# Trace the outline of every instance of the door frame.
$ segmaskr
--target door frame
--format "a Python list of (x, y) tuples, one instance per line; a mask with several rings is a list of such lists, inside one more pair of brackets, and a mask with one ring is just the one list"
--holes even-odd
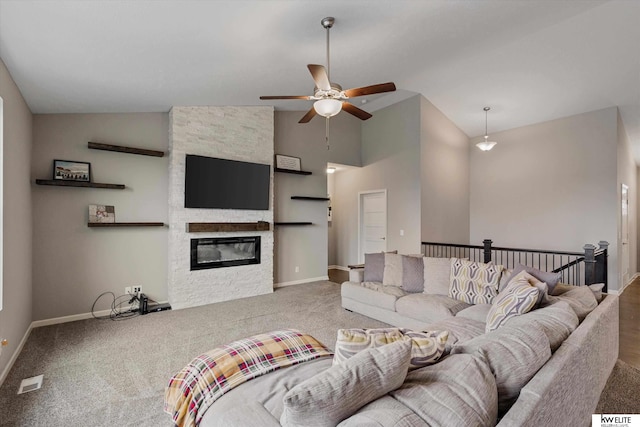
[(364, 196), (375, 193), (380, 193), (384, 195), (385, 217), (385, 252), (388, 242), (387, 238), (388, 218), (388, 204), (387, 189), (379, 189), (377, 190), (372, 190), (362, 191), (358, 192), (358, 256), (358, 262), (362, 264), (364, 263), (363, 243), (362, 240), (364, 234), (362, 230), (363, 225), (363, 200)]

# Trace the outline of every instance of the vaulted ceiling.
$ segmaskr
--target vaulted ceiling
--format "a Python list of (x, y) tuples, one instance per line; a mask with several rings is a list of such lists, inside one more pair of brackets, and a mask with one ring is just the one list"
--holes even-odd
[(313, 93), (313, 83), (305, 64), (325, 62), (325, 32), (319, 21), (327, 15), (337, 20), (331, 32), (331, 77), (345, 88), (394, 81), (399, 90), (397, 94), (378, 96), (360, 107), (370, 110), (416, 92), (424, 95), (471, 137), (484, 134), (484, 106), (490, 106), (489, 133), (617, 105), (639, 161), (640, 155), (640, 1), (481, 0), (367, 0), (235, 0), (231, 1), (149, 0), (122, 1), (0, 0), (0, 54), (33, 113), (139, 112), (166, 111), (173, 105), (276, 105), (276, 109), (308, 110), (310, 101), (259, 101), (259, 95), (301, 95)]

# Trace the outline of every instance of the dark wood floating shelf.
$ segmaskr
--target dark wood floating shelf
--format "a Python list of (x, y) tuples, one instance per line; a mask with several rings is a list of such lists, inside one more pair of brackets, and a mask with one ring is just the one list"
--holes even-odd
[(329, 201), (330, 199), (331, 198), (323, 197), (319, 197), (301, 196), (291, 196), (291, 199), (294, 200), (303, 200), (322, 201)]
[(294, 174), (303, 175), (311, 175), (312, 173), (313, 172), (300, 170), (300, 171), (295, 170), (283, 169), (279, 168), (275, 168), (274, 171), (277, 172)]
[(141, 155), (157, 157), (162, 157), (166, 154), (162, 151), (160, 151), (145, 149), (124, 146), (92, 142), (88, 142), (88, 149), (94, 149), (108, 151), (118, 152)]
[(270, 228), (270, 223), (262, 221), (246, 223), (186, 223), (186, 232), (228, 232), (251, 231), (268, 231)]
[(88, 227), (95, 228), (118, 227), (161, 227), (165, 225), (163, 222), (118, 222), (114, 223), (87, 223)]
[(94, 188), (115, 189), (124, 189), (126, 185), (118, 184), (113, 184), (90, 182), (74, 181), (56, 180), (52, 180), (36, 179), (36, 184), (41, 185), (57, 186), (76, 187)]
[(300, 226), (313, 225), (313, 223), (311, 222), (275, 222), (274, 225), (277, 226)]

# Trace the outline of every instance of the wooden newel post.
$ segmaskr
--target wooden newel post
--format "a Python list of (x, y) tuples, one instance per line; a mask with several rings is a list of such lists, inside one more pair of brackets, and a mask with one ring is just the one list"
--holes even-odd
[(485, 239), (484, 241), (483, 239), (484, 251), (484, 263), (489, 263), (492, 259), (492, 240), (490, 239)]
[(585, 285), (590, 285), (596, 283), (596, 265), (595, 254), (596, 246), (591, 244), (587, 244), (582, 248), (584, 249), (585, 269)]
[(600, 254), (596, 256), (597, 265), (596, 272), (596, 283), (605, 283), (603, 290), (603, 292), (608, 292), (608, 252), (609, 242), (605, 241), (601, 241), (598, 243), (600, 251), (601, 249)]

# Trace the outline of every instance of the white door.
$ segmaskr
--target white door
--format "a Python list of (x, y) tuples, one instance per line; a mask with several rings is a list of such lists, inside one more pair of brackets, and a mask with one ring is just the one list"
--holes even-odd
[(377, 191), (363, 192), (359, 193), (359, 262), (364, 263), (364, 253), (385, 252), (387, 247), (387, 199), (386, 190), (375, 190)]

